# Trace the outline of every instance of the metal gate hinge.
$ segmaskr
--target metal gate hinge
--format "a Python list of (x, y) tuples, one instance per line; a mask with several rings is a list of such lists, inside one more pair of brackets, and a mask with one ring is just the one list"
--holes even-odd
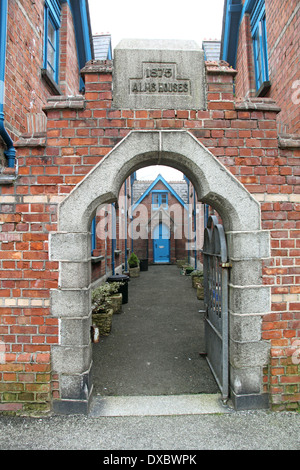
[(232, 268), (232, 263), (228, 262), (224, 263), (220, 263), (220, 266), (223, 268)]

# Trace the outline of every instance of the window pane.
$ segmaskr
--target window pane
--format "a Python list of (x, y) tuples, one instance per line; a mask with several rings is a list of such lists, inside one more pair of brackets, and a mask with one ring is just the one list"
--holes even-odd
[(152, 198), (153, 208), (156, 209), (159, 207), (159, 195), (154, 193), (152, 196), (153, 196)]
[(51, 74), (54, 73), (55, 69), (55, 54), (54, 50), (50, 47), (48, 47), (48, 51), (47, 55), (48, 55), (47, 65), (47, 69)]
[(259, 33), (257, 33), (256, 40), (256, 49), (257, 55), (256, 59), (257, 65), (257, 80), (258, 88), (261, 86), (262, 82), (262, 56), (261, 45), (260, 40)]
[(263, 52), (262, 50), (263, 58), (263, 66), (264, 76), (264, 80), (268, 80), (269, 79), (268, 66), (268, 62), (267, 43), (267, 39), (266, 22), (266, 18), (264, 17), (261, 22), (262, 32), (262, 36)]
[(256, 9), (251, 19), (252, 23), (252, 32), (254, 55), (255, 71), (256, 89), (258, 90), (265, 81), (269, 80), (268, 65), (267, 42), (266, 17), (264, 8), (263, 8), (258, 13)]
[(54, 47), (55, 43), (55, 29), (50, 19), (48, 19), (48, 39), (52, 44)]
[(56, 39), (57, 31), (54, 26), (49, 16), (48, 19), (48, 27), (47, 48), (47, 69), (48, 71), (55, 80), (56, 78), (56, 64), (57, 58), (56, 43)]
[(161, 197), (161, 205), (166, 206), (167, 206), (167, 194), (162, 194)]

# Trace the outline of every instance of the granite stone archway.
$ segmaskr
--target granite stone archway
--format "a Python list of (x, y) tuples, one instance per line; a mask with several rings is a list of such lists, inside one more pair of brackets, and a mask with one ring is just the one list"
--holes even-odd
[(52, 370), (59, 375), (60, 399), (53, 402), (54, 411), (62, 413), (87, 413), (93, 388), (92, 379), (92, 347), (90, 337), (91, 315), (90, 286), (91, 281), (90, 266), (91, 247), (89, 227), (99, 205), (116, 201), (123, 181), (134, 171), (145, 166), (159, 164), (171, 166), (181, 171), (192, 181), (200, 200), (213, 206), (221, 215), (224, 225), (228, 246), (229, 260), (232, 265), (229, 286), (229, 350), (230, 396), (236, 409), (264, 408), (268, 406), (268, 396), (263, 391), (263, 368), (269, 361), (269, 343), (261, 339), (262, 316), (271, 310), (270, 287), (262, 285), (262, 259), (270, 257), (269, 231), (261, 231), (260, 205), (236, 178), (188, 131), (131, 131), (75, 188), (59, 206), (58, 223), (58, 232), (51, 233), (49, 243), (51, 260), (59, 262), (59, 288), (51, 291), (51, 314), (59, 319), (60, 329), (59, 344), (52, 347)]

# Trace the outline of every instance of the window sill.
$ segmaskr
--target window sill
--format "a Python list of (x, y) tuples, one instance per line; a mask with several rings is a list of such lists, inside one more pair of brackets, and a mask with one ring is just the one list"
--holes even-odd
[(264, 81), (258, 90), (257, 89), (256, 96), (259, 97), (264, 97), (266, 95), (269, 90), (271, 86), (271, 82), (269, 81), (265, 81), (265, 83)]
[(91, 259), (93, 264), (100, 262), (103, 260), (104, 260), (104, 255), (99, 255), (101, 256), (96, 256), (94, 257), (93, 255)]
[(47, 69), (42, 68), (41, 70), (41, 74), (42, 78), (46, 83), (51, 90), (55, 95), (62, 95), (62, 91), (61, 91), (59, 86), (58, 85), (53, 79), (47, 70)]

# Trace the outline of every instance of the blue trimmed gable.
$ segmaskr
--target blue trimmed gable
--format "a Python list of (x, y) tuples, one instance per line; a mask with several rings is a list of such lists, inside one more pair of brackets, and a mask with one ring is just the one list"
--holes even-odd
[(171, 186), (163, 177), (162, 175), (158, 175), (156, 179), (150, 184), (148, 188), (142, 195), (137, 202), (133, 205), (132, 212), (136, 209), (141, 202), (153, 191), (158, 182), (162, 182), (166, 188), (166, 190), (172, 194), (183, 207), (186, 208), (186, 204), (184, 202), (176, 192)]

